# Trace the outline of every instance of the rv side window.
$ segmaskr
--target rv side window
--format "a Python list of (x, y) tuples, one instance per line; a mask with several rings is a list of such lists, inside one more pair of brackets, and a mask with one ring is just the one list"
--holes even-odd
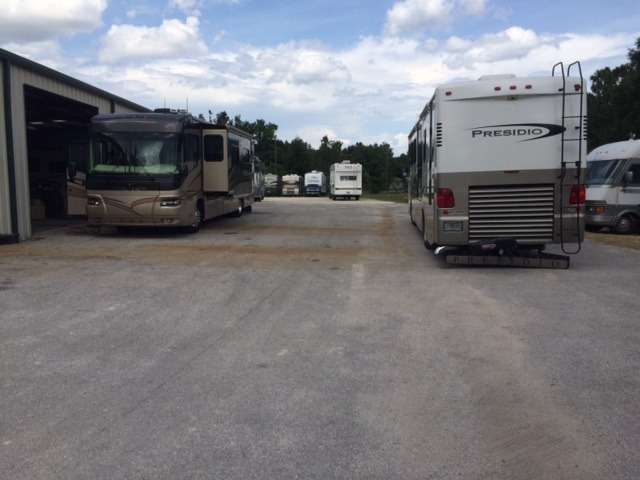
[(229, 139), (229, 150), (230, 164), (236, 166), (240, 165), (240, 150), (239, 141), (234, 139)]
[(205, 161), (210, 162), (221, 162), (224, 158), (223, 137), (220, 135), (207, 135), (204, 139), (204, 155)]
[(629, 184), (632, 185), (640, 185), (640, 164), (635, 164), (630, 167), (628, 171), (632, 173), (634, 175), (633, 176)]
[(189, 171), (196, 167), (199, 159), (199, 140), (198, 136), (191, 134), (185, 135), (184, 150), (184, 161)]
[(251, 157), (249, 149), (243, 148), (242, 159), (243, 166), (248, 169), (251, 170)]

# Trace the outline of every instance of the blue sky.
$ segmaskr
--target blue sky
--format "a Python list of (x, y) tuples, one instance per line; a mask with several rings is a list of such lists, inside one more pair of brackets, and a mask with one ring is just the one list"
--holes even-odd
[(323, 136), (349, 144), (389, 143), (397, 155), (406, 151), (406, 136), (435, 87), (446, 82), (474, 79), (486, 74), (548, 75), (554, 63), (580, 61), (586, 78), (599, 69), (627, 63), (627, 53), (640, 35), (640, 4), (635, 0), (508, 1), (504, 0), (163, 0), (8, 0), (0, 11), (0, 47), (55, 69), (151, 109), (163, 105), (188, 109), (194, 114), (223, 111), (250, 121), (260, 118), (278, 125), (278, 139), (291, 140), (298, 136), (317, 149)]

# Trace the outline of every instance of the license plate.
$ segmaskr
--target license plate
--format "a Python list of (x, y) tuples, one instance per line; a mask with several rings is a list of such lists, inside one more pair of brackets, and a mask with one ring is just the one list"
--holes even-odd
[(463, 230), (463, 223), (461, 222), (457, 222), (445, 221), (443, 224), (443, 230), (446, 232), (462, 232)]

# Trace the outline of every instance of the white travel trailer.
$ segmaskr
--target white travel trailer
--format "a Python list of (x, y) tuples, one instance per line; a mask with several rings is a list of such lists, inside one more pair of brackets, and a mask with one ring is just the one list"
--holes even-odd
[(344, 162), (332, 164), (330, 168), (330, 190), (329, 195), (332, 200), (339, 198), (349, 199), (354, 198), (358, 201), (362, 193), (362, 165), (357, 163), (351, 163), (348, 161), (342, 161)]
[(254, 143), (252, 135), (231, 126), (205, 123), (186, 113), (160, 109), (153, 113), (117, 114), (103, 114), (95, 116), (91, 121), (90, 152), (86, 178), (87, 194), (86, 214), (89, 223), (95, 226), (110, 225), (118, 227), (138, 226), (171, 227), (185, 226), (195, 233), (203, 220), (227, 214), (240, 216), (243, 210), (250, 211), (254, 201), (253, 180)]
[(305, 196), (321, 196), (326, 194), (327, 190), (327, 182), (326, 175), (322, 172), (314, 170), (305, 174), (304, 179), (304, 184)]
[[(431, 100), (426, 104), (409, 136), (409, 212), (411, 220), (422, 233), (425, 246), (445, 254), (447, 263), (479, 263), (568, 268), (569, 256), (542, 254), (546, 244), (560, 244), (564, 253), (577, 253), (584, 236), (584, 157), (586, 153), (586, 86), (578, 62), (570, 65), (566, 73), (561, 63), (555, 64), (549, 77), (517, 77), (513, 75), (485, 76), (476, 81), (453, 83), (437, 87)], [(572, 68), (580, 73), (572, 76)]]
[(290, 174), (282, 176), (282, 196), (297, 196), (302, 195), (303, 183), (303, 176), (296, 174)]
[(604, 145), (596, 148), (587, 155), (587, 183), (585, 221), (587, 228), (596, 230), (606, 227), (610, 228), (613, 232), (622, 234), (634, 231), (640, 223), (640, 140), (629, 140)]

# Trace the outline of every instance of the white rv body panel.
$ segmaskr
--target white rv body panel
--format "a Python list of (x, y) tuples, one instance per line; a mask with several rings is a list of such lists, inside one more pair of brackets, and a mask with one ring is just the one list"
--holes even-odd
[(343, 161), (345, 162), (332, 164), (330, 168), (330, 190), (329, 194), (331, 199), (342, 198), (354, 198), (358, 200), (362, 194), (362, 165), (357, 163), (351, 163), (348, 161)]
[(630, 140), (601, 145), (587, 155), (587, 181), (585, 223), (591, 229), (599, 229), (603, 227), (608, 227), (617, 233), (629, 233), (636, 229), (640, 221), (640, 140)]
[[(435, 102), (440, 105), (437, 122), (447, 126), (442, 135), (442, 160), (438, 162), (438, 173), (470, 173), (474, 172), (555, 169), (559, 162), (559, 143), (555, 137), (559, 128), (561, 112), (561, 103), (557, 92), (562, 89), (563, 77), (547, 77), (535, 78), (535, 89), (532, 77), (510, 78), (500, 91), (495, 91), (495, 82), (486, 78), (482, 80), (439, 86), (435, 92)], [(568, 102), (566, 116), (580, 116), (580, 102)], [(566, 128), (565, 139), (573, 141), (579, 138), (581, 128)], [(531, 89), (527, 89), (527, 85), (532, 85)]]

